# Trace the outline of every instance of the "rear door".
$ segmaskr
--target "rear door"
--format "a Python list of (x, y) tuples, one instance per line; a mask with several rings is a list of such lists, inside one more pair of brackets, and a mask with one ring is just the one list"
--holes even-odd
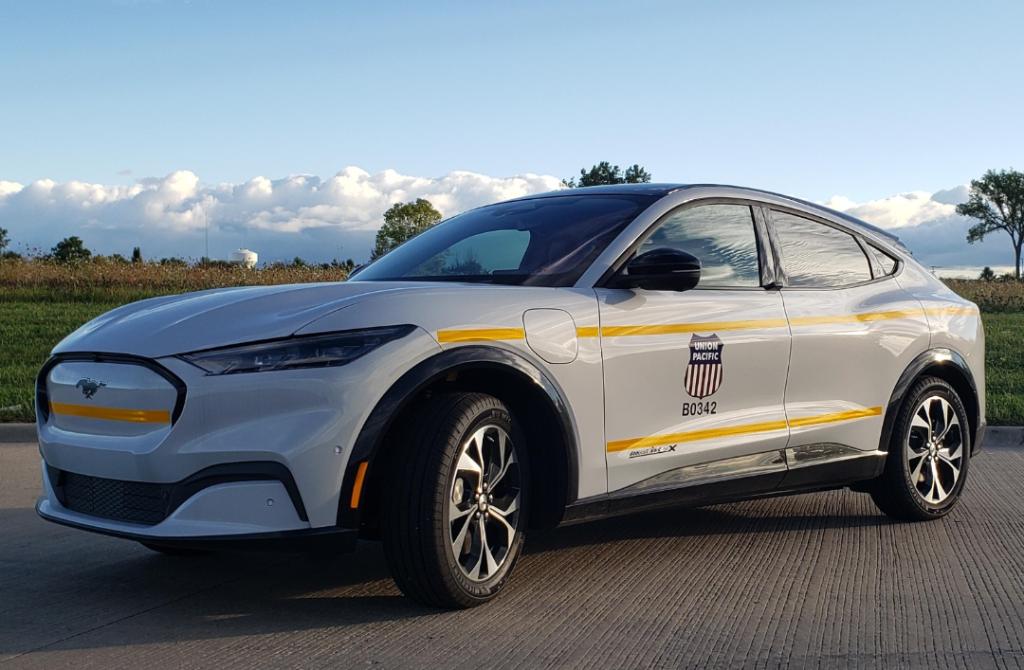
[(830, 222), (813, 218), (805, 213), (772, 208), (769, 223), (777, 247), (784, 287), (781, 291), (792, 333), (792, 351), (785, 402), (791, 431), (789, 459), (795, 465), (852, 457), (878, 449), (885, 409), (898, 379), (915, 355), (928, 347), (928, 327), (920, 304), (900, 287), (897, 278), (901, 268), (898, 262), (865, 239)]
[(748, 474), (779, 474), (785, 467), (780, 455), (789, 437), (783, 403), (791, 340), (780, 293), (768, 285), (774, 274), (772, 258), (766, 252), (764, 228), (759, 209), (741, 201), (692, 202), (667, 214), (655, 224), (629, 256), (664, 247), (680, 249), (697, 256), (703, 264), (699, 286), (687, 292), (598, 288), (600, 336), (604, 365), (606, 429), (609, 490), (650, 490)]

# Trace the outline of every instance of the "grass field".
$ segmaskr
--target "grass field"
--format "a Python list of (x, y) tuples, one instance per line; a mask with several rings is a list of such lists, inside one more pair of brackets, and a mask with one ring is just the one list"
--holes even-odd
[[(344, 270), (330, 268), (277, 268), (255, 271), (226, 268), (167, 268), (160, 266), (143, 266), (140, 277), (132, 275), (130, 268), (81, 268), (77, 271), (40, 269), (30, 278), (0, 263), (0, 421), (33, 421), (32, 396), (35, 375), (51, 349), (62, 337), (93, 317), (127, 302), (153, 296), (224, 285), (257, 284), (336, 280), (344, 278)], [(983, 311), (987, 345), (988, 421), (994, 425), (1024, 425), (1024, 284), (1012, 284), (958, 281), (950, 283), (956, 291), (978, 303)]]

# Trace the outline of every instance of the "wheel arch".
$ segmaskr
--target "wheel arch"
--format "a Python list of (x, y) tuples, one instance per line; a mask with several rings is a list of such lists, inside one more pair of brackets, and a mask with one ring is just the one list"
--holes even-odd
[[(379, 493), (383, 480), (381, 466), (388, 453), (387, 438), (400, 419), (414, 407), (416, 399), (435, 392), (472, 391), (489, 393), (508, 404), (526, 432), (531, 466), (531, 527), (553, 527), (560, 522), (566, 506), (574, 500), (578, 491), (579, 461), (577, 432), (570, 413), (568, 403), (559, 387), (531, 361), (517, 353), (495, 347), (468, 345), (444, 351), (418, 364), (399, 378), (379, 400), (361, 429), (348, 460), (339, 498), (337, 526), (361, 529), (364, 536), (375, 537), (378, 523)], [(352, 508), (352, 494), (359, 479), (362, 479), (358, 507)], [(367, 465), (360, 477), (359, 470), (364, 461)]]
[(896, 419), (906, 395), (915, 382), (923, 376), (932, 376), (942, 379), (951, 385), (960, 397), (967, 411), (970, 428), (972, 454), (979, 442), (979, 432), (984, 423), (980, 411), (978, 392), (974, 378), (964, 357), (954, 350), (946, 348), (932, 348), (918, 355), (907, 367), (899, 378), (886, 408), (879, 448), (884, 451), (888, 451)]

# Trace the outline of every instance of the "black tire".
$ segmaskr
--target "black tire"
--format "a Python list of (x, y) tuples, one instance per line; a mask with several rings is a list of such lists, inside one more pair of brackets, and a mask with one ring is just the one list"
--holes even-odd
[[(885, 514), (896, 519), (910, 521), (932, 520), (943, 517), (955, 507), (961, 496), (968, 475), (972, 437), (966, 410), (955, 389), (943, 380), (933, 377), (924, 377), (917, 381), (908, 393), (894, 423), (885, 469), (870, 490), (875, 503)], [(935, 404), (934, 398), (945, 399), (956, 416), (957, 422), (947, 433), (945, 444), (956, 444), (954, 431), (958, 431), (962, 455), (958, 462), (959, 473), (943, 500), (930, 501), (927, 497), (939, 498), (930, 488), (930, 482), (933, 478), (930, 471), (931, 461), (928, 456), (916, 457), (916, 453), (927, 452), (930, 447), (924, 436), (934, 432), (917, 426), (911, 434), (912, 424), (926, 399), (930, 399), (933, 407), (942, 407), (941, 402)], [(948, 484), (954, 470), (952, 465), (932, 454), (940, 475), (937, 481)], [(908, 452), (912, 455), (919, 468), (908, 461)], [(912, 482), (915, 467), (920, 474)], [(921, 414), (921, 421), (929, 417)], [(947, 449), (947, 454), (955, 453)]]
[[(527, 462), (523, 434), (505, 405), (499, 399), (482, 393), (453, 393), (436, 396), (423, 403), (395, 435), (383, 466), (389, 469), (387, 490), (381, 492), (382, 536), (385, 554), (393, 576), (403, 593), (422, 604), (443, 608), (469, 608), (492, 600), (504, 587), (522, 548), (527, 517)], [(493, 492), (515, 490), (517, 514), (509, 513), (507, 519), (514, 519), (515, 537), (506, 545), (498, 569), (480, 568), (476, 581), (466, 573), (458, 560), (473, 562), (472, 543), (484, 564), (481, 536), (496, 544), (493, 527), (497, 522), (497, 512), (481, 512), (477, 486), (494, 477), (487, 464), (493, 462), (484, 454), (496, 451), (497, 426), (504, 430), (512, 446), (515, 466), (509, 466)], [(484, 473), (477, 475), (456, 467), (464, 446), (489, 425), (484, 435), (489, 447), (481, 446)], [(450, 501), (457, 496), (465, 511), (466, 529), (461, 547), (462, 557), (457, 560), (452, 536), (460, 521), (449, 521)], [(492, 502), (492, 511), (497, 509), (501, 499)], [(501, 527), (507, 540), (508, 531)]]
[(166, 545), (148, 542), (140, 542), (141, 545), (152, 551), (169, 556), (180, 557), (195, 557), (209, 555), (211, 552), (207, 550)]

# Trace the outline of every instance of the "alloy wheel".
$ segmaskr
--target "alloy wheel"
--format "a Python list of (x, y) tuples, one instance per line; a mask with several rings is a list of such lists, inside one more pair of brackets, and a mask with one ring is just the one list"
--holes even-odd
[(907, 441), (906, 455), (910, 481), (924, 501), (932, 505), (937, 505), (947, 500), (953, 492), (959, 479), (963, 465), (964, 451), (963, 433), (959, 418), (952, 404), (942, 396), (932, 395), (925, 398), (914, 412)]
[(464, 576), (474, 581), (482, 582), (496, 575), (508, 558), (518, 531), (521, 493), (520, 469), (513, 444), (507, 432), (500, 426), (489, 424), (476, 430), (462, 445), (450, 485), (447, 521), (450, 549)]

